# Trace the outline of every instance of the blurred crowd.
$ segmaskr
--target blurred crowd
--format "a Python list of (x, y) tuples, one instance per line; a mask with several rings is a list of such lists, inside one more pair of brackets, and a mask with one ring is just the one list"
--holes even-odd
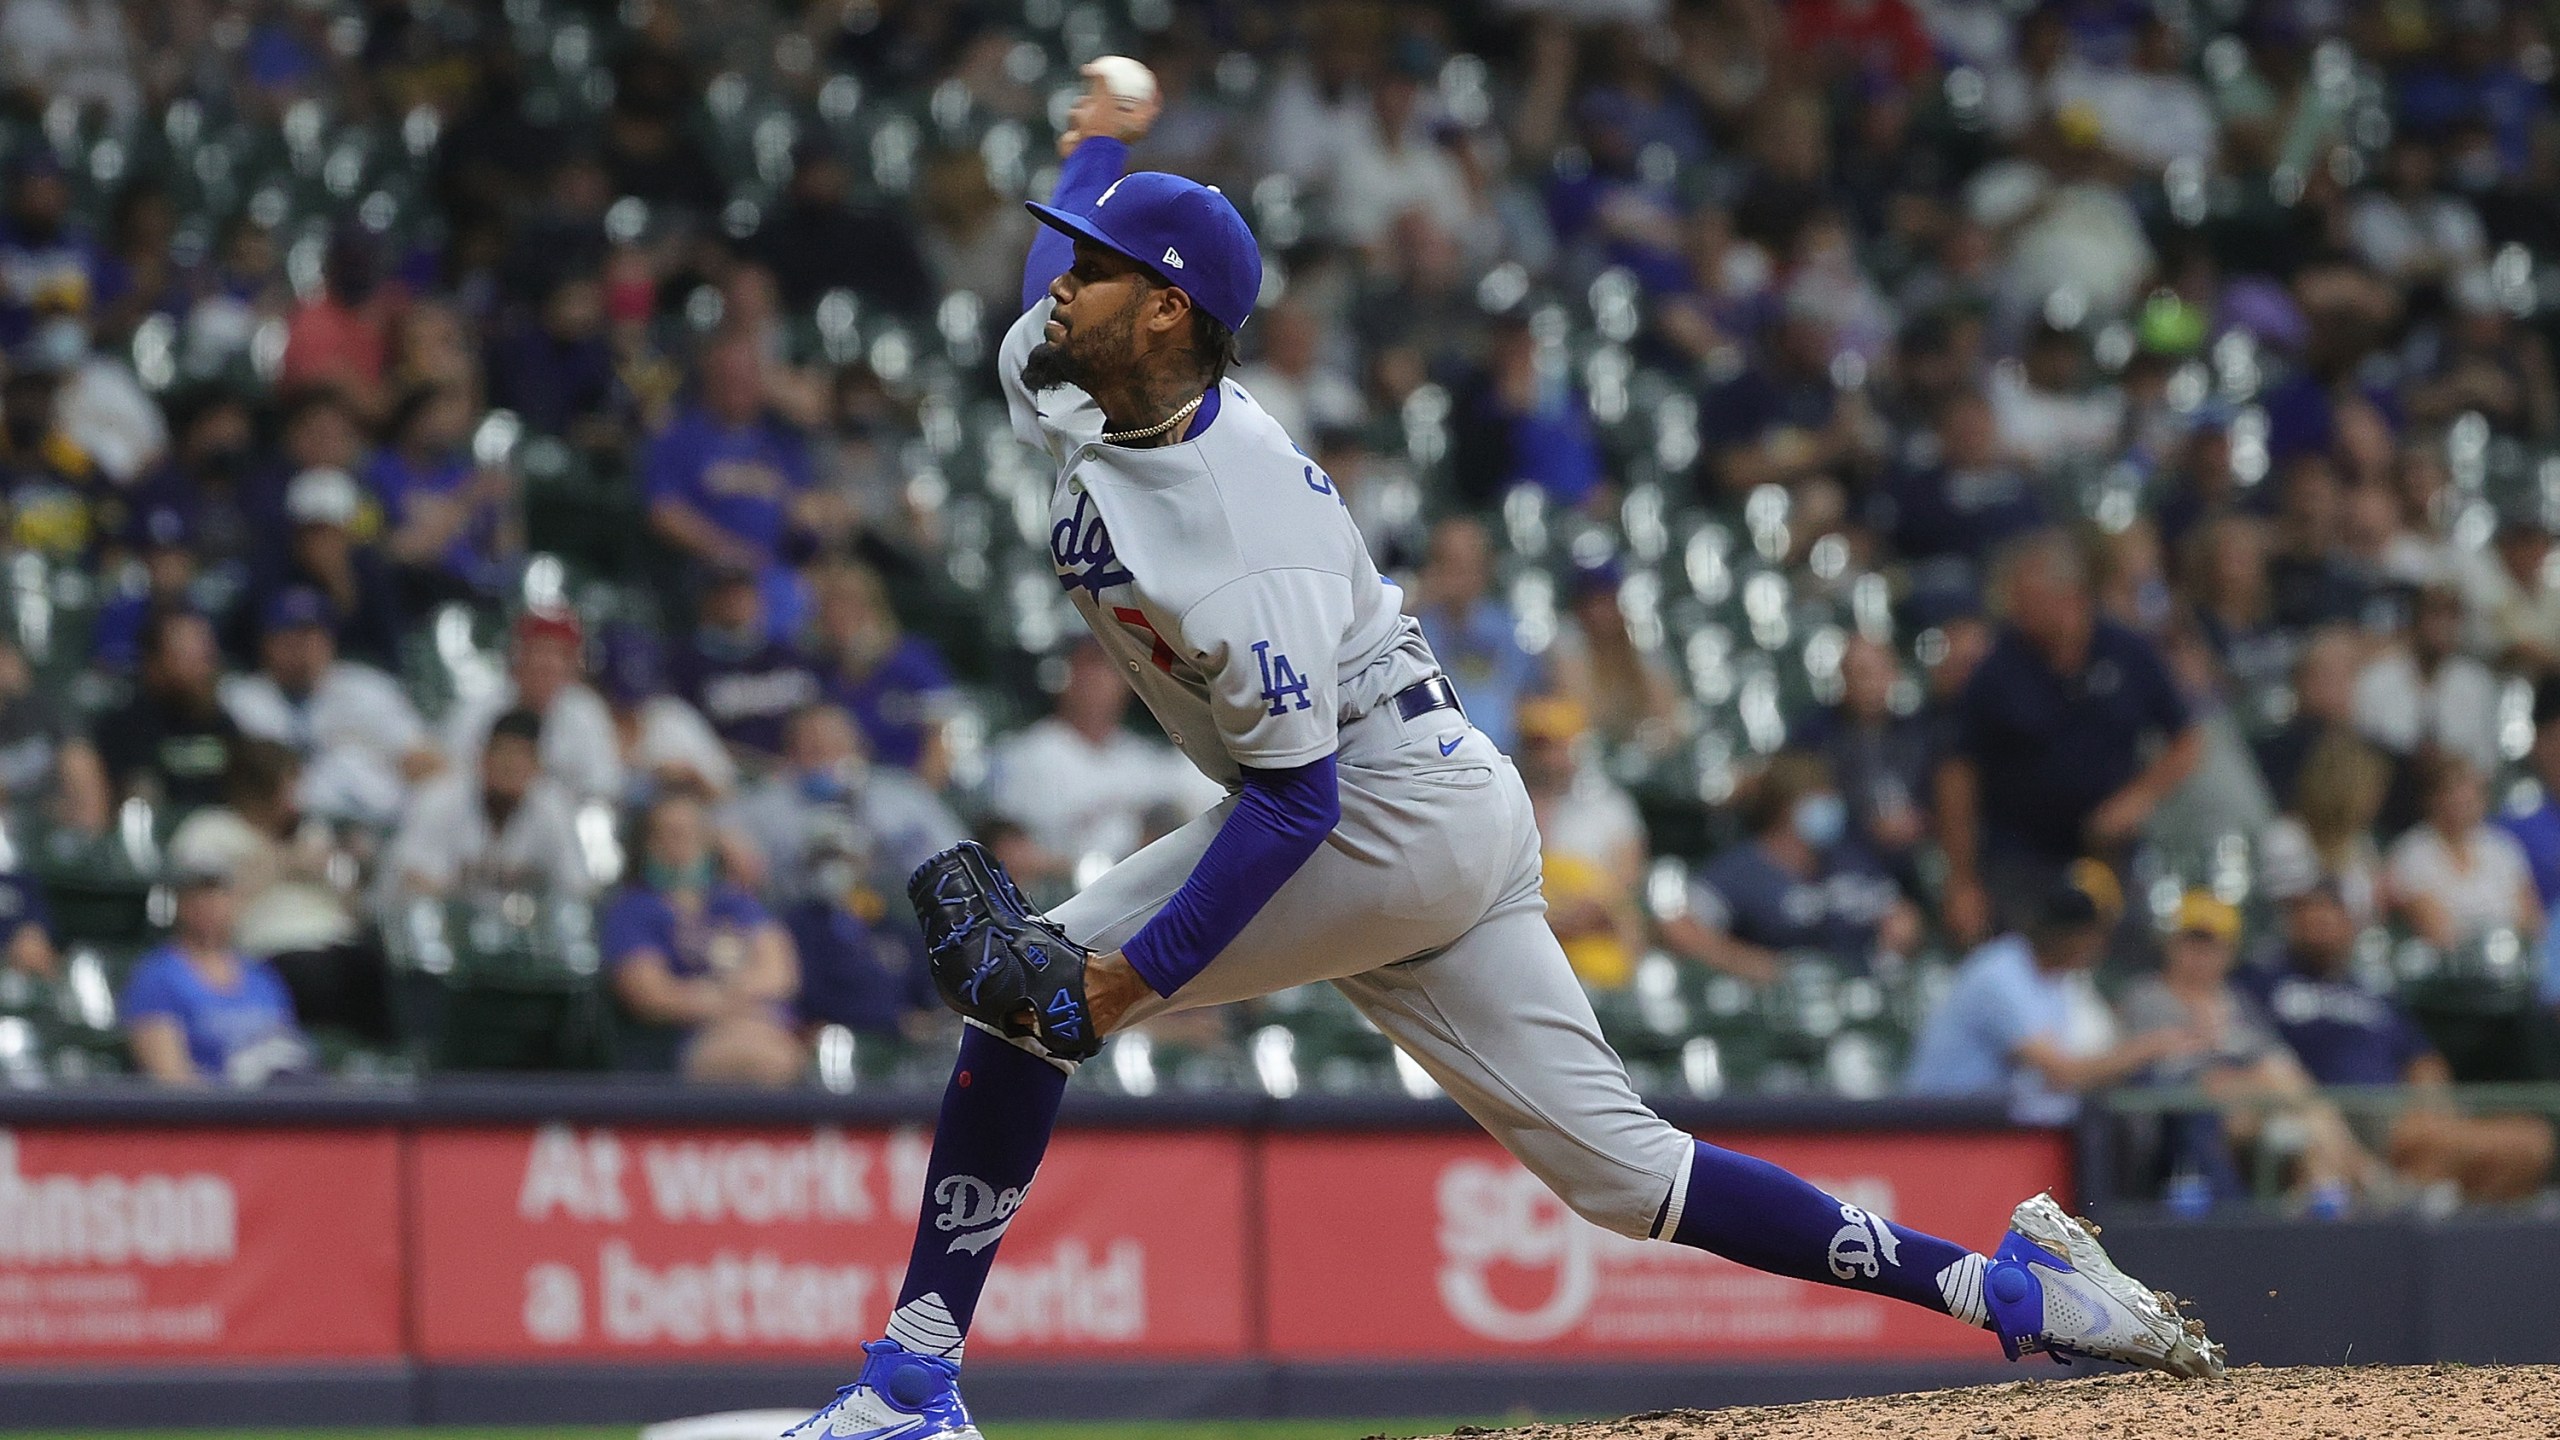
[[(0, 451), (11, 606), (0, 658), (10, 971), (121, 1038), (105, 1060), (175, 1081), (246, 1079), (346, 1062), (669, 1069), (708, 1079), (865, 1084), (945, 1024), (920, 973), (901, 880), (926, 853), (977, 833), (1041, 896), (1061, 895), (1216, 797), (1146, 723), (1050, 583), (1047, 478), (1009, 442), (989, 370), (1081, 61), (1125, 51), (1155, 68), (1165, 111), (1137, 161), (1219, 183), (1255, 224), (1269, 272), (1237, 377), (1337, 482), (1484, 730), (1515, 757), (1539, 808), (1551, 920), (1623, 1048), (1655, 1084), (2001, 1095), (2032, 1115), (2129, 1081), (2203, 1090), (2223, 1108), (2168, 1118), (2155, 1161), (2179, 1185), (2238, 1188), (2235, 1157), (2269, 1153), (2316, 1204), (2424, 1187), (2530, 1194), (2551, 1159), (2548, 1125), (2425, 1104), (2392, 1118), (2339, 1112), (2315, 1087), (2560, 1076), (2547, 912), (2560, 897), (2560, 271), (2560, 126), (2548, 14), (2522, 0), (1522, 0), (1511, 5), (1153, 0), (0, 0)], [(1151, 1049), (1287, 1094), (1303, 1000), (1158, 1033)], [(54, 1025), (22, 1019), (0, 1041), (13, 1075)], [(1145, 1048), (1110, 1083), (1153, 1088)]]

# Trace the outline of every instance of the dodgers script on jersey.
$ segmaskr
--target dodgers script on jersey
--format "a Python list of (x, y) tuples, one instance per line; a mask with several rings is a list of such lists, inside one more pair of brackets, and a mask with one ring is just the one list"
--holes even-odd
[(1102, 443), (1103, 412), (1083, 391), (1068, 387), (1034, 394), (1020, 382), (1023, 363), (1040, 340), (1053, 306), (1046, 298), (1022, 315), (1005, 337), (998, 363), (1016, 433), (1057, 463), (1049, 549), (1058, 577), (1094, 634), (1175, 744), (1206, 774), (1233, 789), (1240, 781), (1238, 765), (1286, 769), (1335, 752), (1338, 725), (1439, 671), (1415, 622), (1402, 613), (1402, 592), (1378, 573), (1333, 483), (1239, 384), (1223, 380), (1208, 427), (1189, 441), (1151, 449)]

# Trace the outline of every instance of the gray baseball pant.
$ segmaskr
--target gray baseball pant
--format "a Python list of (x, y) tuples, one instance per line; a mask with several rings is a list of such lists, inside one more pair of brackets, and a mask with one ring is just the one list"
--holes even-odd
[[(1655, 1115), (1636, 1094), (1544, 916), (1538, 834), (1529, 797), (1511, 761), (1451, 710), (1406, 719), (1385, 706), (1343, 726), (1337, 759), (1342, 817), (1332, 835), (1223, 952), (1171, 998), (1148, 995), (1129, 1011), (1124, 1026), (1173, 1011), (1226, 1004), (1317, 981), (1329, 981), (1513, 1154), (1585, 1220), (1632, 1238), (1669, 1233), (1696, 1149), (1691, 1137)], [(1050, 915), (1073, 939), (1101, 952), (1122, 947), (1181, 887), (1237, 802), (1233, 797), (1124, 860)]]

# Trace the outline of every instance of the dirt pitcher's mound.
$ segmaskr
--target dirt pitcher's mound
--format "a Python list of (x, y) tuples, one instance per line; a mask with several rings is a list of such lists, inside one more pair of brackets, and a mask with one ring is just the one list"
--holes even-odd
[(1996, 1386), (1772, 1408), (1663, 1412), (1614, 1421), (1501, 1430), (1461, 1429), (1461, 1436), (1499, 1436), (1501, 1440), (2456, 1440), (2560, 1440), (2560, 1367), (2439, 1367), (2241, 1369), (2226, 1383), (2176, 1381), (2147, 1374), (2066, 1381), (2030, 1381)]

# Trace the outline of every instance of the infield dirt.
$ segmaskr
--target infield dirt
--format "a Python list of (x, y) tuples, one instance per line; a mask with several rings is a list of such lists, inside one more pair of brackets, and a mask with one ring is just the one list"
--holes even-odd
[(1456, 1435), (1514, 1440), (2460, 1440), (2560, 1440), (2560, 1367), (2438, 1367), (2241, 1369), (2225, 1383), (2180, 1381), (2145, 1374), (2005, 1385), (1771, 1408), (1663, 1412), (1610, 1421), (1500, 1429), (1462, 1428)]

